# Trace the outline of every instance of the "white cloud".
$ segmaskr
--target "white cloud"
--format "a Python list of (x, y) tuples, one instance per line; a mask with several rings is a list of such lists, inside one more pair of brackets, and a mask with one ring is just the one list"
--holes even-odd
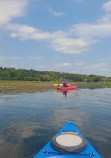
[(54, 67), (68, 67), (72, 65), (71, 63), (59, 63), (54, 65), (56, 66)]
[(45, 70), (46, 66), (42, 65), (38, 65), (40, 66), (36, 66), (35, 69), (38, 70)]
[(50, 44), (51, 47), (56, 51), (62, 52), (63, 53), (76, 54), (80, 53), (84, 51), (89, 51), (89, 50), (85, 48), (89, 45), (88, 44), (84, 39), (80, 38), (77, 39), (71, 38), (68, 37), (68, 32), (59, 31), (51, 32), (53, 33), (48, 32), (44, 32), (36, 28), (29, 26), (25, 25), (13, 24), (8, 24), (6, 27), (6, 29), (12, 32), (11, 35), (11, 37), (15, 38), (16, 37), (20, 38), (22, 40), (26, 40), (30, 39), (35, 40), (48, 40)]
[(51, 42), (52, 46), (55, 51), (57, 51), (68, 54), (78, 54), (84, 51), (88, 51), (88, 49), (86, 49), (87, 43), (82, 39), (77, 38), (79, 39), (74, 38), (76, 39), (65, 37), (61, 37), (63, 38), (53, 38), (53, 40)]
[(111, 12), (111, 0), (103, 4), (102, 8), (107, 12)]
[(96, 63), (98, 64), (88, 65), (90, 66), (85, 66), (84, 69), (96, 70), (99, 69), (100, 71), (106, 69), (107, 68), (107, 64), (105, 63)]
[(88, 41), (89, 40), (90, 40), (89, 43), (90, 45), (90, 41), (92, 43), (98, 42), (98, 39), (102, 39), (100, 38), (103, 37), (111, 36), (111, 24), (105, 23), (90, 24), (86, 23), (87, 24), (82, 24), (74, 25), (70, 31), (71, 33), (76, 34), (76, 36), (80, 37)]
[(20, 60), (22, 58), (18, 57), (10, 57), (0, 56), (0, 61), (13, 60)]
[(79, 66), (83, 66), (85, 64), (82, 62), (75, 62), (74, 65)]
[(82, 72), (80, 73), (84, 74), (82, 73), (87, 74), (91, 74), (100, 75), (107, 76), (111, 76), (111, 71), (109, 65), (106, 63), (101, 63), (103, 62), (95, 64), (94, 64), (81, 67)]
[(5, 27), (7, 30), (12, 32), (11, 35), (11, 37), (15, 38), (16, 37), (20, 38), (22, 40), (26, 40), (30, 39), (35, 40), (42, 40), (46, 39), (51, 38), (52, 34), (51, 36), (51, 33), (43, 32), (37, 28), (36, 28), (29, 26), (25, 25), (13, 24), (9, 24), (6, 26)]
[(31, 60), (38, 60), (43, 58), (43, 56), (32, 56), (28, 58)]
[(111, 25), (111, 0), (103, 4), (102, 8), (104, 9), (105, 13), (99, 20), (100, 23), (110, 23)]
[(46, 40), (50, 39), (52, 35), (49, 33), (45, 33), (40, 31), (36, 31), (34, 35), (33, 33), (31, 37), (30, 35), (30, 39), (41, 40), (45, 40), (46, 38)]
[(58, 17), (63, 15), (65, 13), (63, 12), (58, 12), (54, 10), (50, 9), (47, 10), (53, 15)]
[(25, 9), (27, 5), (27, 0), (0, 0), (0, 25), (6, 24), (12, 20), (12, 19), (17, 17), (24, 16), (25, 13)]
[(16, 57), (17, 56), (10, 57), (4, 56), (0, 56), (0, 61), (13, 60), (19, 60), (23, 59), (28, 60), (26, 59), (31, 60), (39, 60), (43, 58), (43, 56), (31, 56), (26, 58)]
[(98, 20), (100, 23), (105, 23), (103, 24), (107, 23), (110, 24), (111, 18), (111, 13), (107, 13), (109, 14), (106, 14), (103, 16)]
[[(22, 0), (24, 1), (18, 0), (1, 0), (0, 3), (0, 23), (2, 24), (6, 24), (3, 28), (11, 32), (11, 37), (15, 38), (19, 38), (21, 40), (44, 40), (48, 42), (49, 42), (49, 46), (55, 51), (61, 52), (62, 53), (73, 54), (77, 54), (85, 52), (90, 51), (90, 46), (96, 43), (100, 43), (102, 39), (106, 37), (111, 37), (111, 24), (109, 21), (110, 17), (111, 19), (111, 14), (109, 14), (110, 11), (111, 1), (108, 2), (103, 5), (103, 9), (108, 12), (95, 23), (87, 23), (77, 24), (68, 29), (70, 30), (62, 31), (60, 30), (52, 32), (46, 32), (28, 25), (16, 24), (11, 23), (11, 20), (15, 17), (23, 16), (25, 14), (25, 10), (28, 2), (28, 0)], [(51, 10), (57, 16), (59, 16), (63, 14), (63, 12), (58, 12)], [(107, 24), (105, 21), (106, 18)], [(10, 2), (10, 3), (7, 2), (11, 1)], [(11, 8), (13, 7), (14, 9)]]
[[(69, 30), (65, 31), (46, 32), (40, 30), (40, 29), (25, 25), (13, 24), (8, 24), (6, 28), (7, 30), (11, 31), (11, 37), (17, 37), (21, 39), (22, 40), (32, 39), (33, 40), (45, 40), (49, 42), (54, 51), (57, 51), (62, 53), (73, 54), (77, 54), (85, 52), (90, 51), (90, 45), (101, 42), (102, 38), (104, 38), (108, 36), (111, 36), (111, 24), (109, 23), (108, 23), (99, 22), (90, 24), (92, 23), (77, 24), (71, 27)], [(106, 9), (106, 5), (102, 5), (105, 6)], [(100, 18), (98, 21), (101, 20)], [(105, 16), (101, 17), (104, 18), (104, 17)]]

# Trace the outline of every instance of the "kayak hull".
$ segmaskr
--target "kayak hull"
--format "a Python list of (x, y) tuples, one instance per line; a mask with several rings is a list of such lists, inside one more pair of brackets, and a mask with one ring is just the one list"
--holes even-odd
[(73, 90), (77, 88), (77, 86), (72, 86), (74, 87), (57, 87), (58, 90), (64, 91)]
[[(101, 157), (91, 145), (87, 140), (86, 143), (87, 141), (87, 145), (86, 149), (85, 149), (82, 151), (78, 153), (74, 154), (59, 154), (58, 151), (54, 150), (51, 146), (51, 141), (33, 158), (89, 158), (87, 157), (96, 158), (101, 158)], [(72, 131), (76, 132), (74, 131), (78, 132), (78, 135), (82, 136), (82, 135), (71, 121), (70, 121), (68, 122), (67, 122), (65, 126), (59, 131), (57, 135), (62, 133), (63, 132), (71, 131), (74, 132)]]

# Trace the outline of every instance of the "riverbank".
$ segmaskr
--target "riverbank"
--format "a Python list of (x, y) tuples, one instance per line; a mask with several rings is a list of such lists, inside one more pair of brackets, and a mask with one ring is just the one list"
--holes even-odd
[(81, 82), (78, 84), (78, 88), (87, 88), (91, 89), (102, 88), (111, 88), (111, 82)]
[(0, 81), (0, 93), (9, 93), (7, 94), (12, 93), (32, 93), (40, 91), (46, 91), (50, 89), (54, 88), (53, 83), (51, 82), (31, 81)]
[[(7, 94), (12, 93), (32, 93), (42, 91), (46, 91), (50, 89), (56, 89), (56, 86), (55, 88), (54, 83), (58, 83), (59, 82), (49, 81), (45, 82), (41, 81), (0, 81), (0, 93), (9, 93)], [(79, 88), (87, 88), (91, 89), (100, 88), (111, 88), (111, 82), (78, 82), (80, 83), (76, 84), (78, 87)], [(70, 83), (74, 86), (75, 85), (74, 82)]]

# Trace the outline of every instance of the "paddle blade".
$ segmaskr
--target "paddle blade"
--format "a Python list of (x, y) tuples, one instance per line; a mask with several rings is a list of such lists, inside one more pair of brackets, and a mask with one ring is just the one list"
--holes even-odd
[(79, 84), (79, 82), (75, 82), (74, 84)]
[(58, 86), (58, 84), (54, 84), (54, 86)]

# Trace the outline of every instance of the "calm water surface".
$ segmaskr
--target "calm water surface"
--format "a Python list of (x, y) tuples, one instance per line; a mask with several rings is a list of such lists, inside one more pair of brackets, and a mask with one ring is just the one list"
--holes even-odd
[(106, 88), (104, 89), (96, 89), (92, 90), (88, 89), (79, 89), (75, 91), (71, 91), (67, 93), (67, 97), (61, 92), (57, 93), (56, 91), (52, 90), (47, 92), (31, 93), (27, 94), (23, 93), (21, 94), (5, 95), (1, 94), (0, 97), (0, 158), (31, 158), (51, 139), (61, 128), (66, 122), (70, 120), (74, 122), (74, 123), (82, 133), (100, 154), (104, 158), (111, 158), (111, 89)]

